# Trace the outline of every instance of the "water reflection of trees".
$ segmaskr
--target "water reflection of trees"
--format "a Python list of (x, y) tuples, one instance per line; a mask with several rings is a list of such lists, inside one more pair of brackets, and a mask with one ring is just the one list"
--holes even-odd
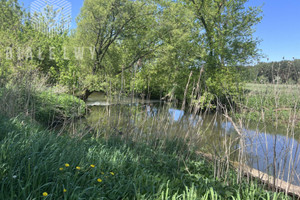
[[(288, 158), (288, 151), (284, 156), (279, 148), (279, 143), (270, 145), (273, 140), (274, 135), (269, 134), (267, 139), (269, 146), (267, 147), (263, 139), (266, 135), (257, 130), (252, 133), (248, 129), (241, 127), (242, 134), (238, 134), (233, 126), (231, 121), (228, 121), (225, 117), (218, 113), (202, 115), (195, 115), (187, 113), (177, 109), (171, 104), (167, 104), (160, 106), (152, 103), (150, 112), (146, 104), (134, 104), (133, 106), (127, 105), (106, 106), (98, 107), (91, 107), (89, 115), (87, 117), (87, 123), (94, 128), (98, 136), (121, 135), (121, 137), (129, 137), (133, 140), (141, 140), (156, 145), (162, 145), (165, 139), (184, 142), (189, 149), (195, 152), (210, 153), (215, 159), (215, 168), (216, 176), (226, 176), (230, 166), (236, 161), (239, 166), (247, 165), (252, 166), (269, 174), (279, 175), (279, 178), (287, 178), (284, 171), (288, 171), (287, 167), (289, 162), (282, 162)], [(272, 148), (276, 148), (275, 152), (276, 156), (272, 156)], [(300, 159), (293, 154), (295, 160)], [(278, 136), (280, 142), (282, 136)], [(294, 168), (296, 166), (288, 166)]]

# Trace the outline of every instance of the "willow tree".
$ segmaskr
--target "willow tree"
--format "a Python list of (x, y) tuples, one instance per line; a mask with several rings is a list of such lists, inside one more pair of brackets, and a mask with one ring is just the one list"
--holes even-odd
[[(239, 1), (235, 0), (182, 0), (180, 1), (160, 1), (163, 14), (160, 20), (161, 25), (168, 28), (168, 33), (163, 38), (164, 45), (156, 53), (156, 57), (151, 63), (151, 67), (142, 69), (145, 71), (143, 77), (149, 77), (147, 73), (154, 74), (150, 82), (153, 92), (159, 92), (157, 89), (164, 91), (164, 95), (170, 96), (175, 95), (178, 99), (182, 98), (190, 72), (194, 71), (191, 83), (199, 82), (199, 75), (202, 68), (205, 72), (200, 80), (199, 87), (202, 86), (196, 93), (196, 99), (206, 106), (211, 104), (209, 101), (218, 99), (224, 102), (228, 96), (239, 96), (240, 86), (238, 83), (239, 77), (233, 68), (238, 64), (244, 64), (259, 56), (257, 48), (258, 39), (254, 38), (255, 25), (261, 21), (260, 8), (246, 6), (246, 0)], [(189, 94), (192, 94), (192, 84), (190, 84)]]
[(238, 84), (239, 76), (234, 70), (234, 66), (246, 63), (259, 56), (257, 48), (258, 39), (253, 37), (253, 34), (255, 30), (255, 25), (260, 22), (261, 18), (260, 14), (262, 10), (258, 7), (248, 7), (246, 4), (249, 0), (182, 0), (181, 2), (188, 5), (193, 12), (195, 17), (194, 19), (200, 26), (198, 37), (194, 39), (199, 45), (199, 54), (204, 62), (205, 76), (205, 84), (207, 91), (197, 97), (199, 102), (203, 104), (204, 101), (217, 100), (222, 102), (227, 101), (229, 95), (234, 98), (239, 96), (240, 89), (240, 85)]
[(187, 80), (191, 70), (195, 70), (199, 67), (198, 60), (199, 62), (198, 51), (198, 44), (194, 42), (198, 35), (197, 31), (195, 29), (199, 30), (201, 27), (195, 23), (193, 12), (189, 9), (187, 5), (182, 4), (175, 1), (160, 1), (160, 8), (162, 11), (159, 21), (161, 27), (162, 37), (162, 44), (161, 48), (157, 49), (155, 53), (155, 57), (144, 67), (139, 75), (139, 77), (145, 80), (143, 85), (141, 81), (139, 87), (145, 86), (147, 95), (155, 98), (164, 97), (164, 99), (182, 99)]
[[(255, 25), (260, 21), (259, 8), (249, 8), (245, 7), (246, 0), (182, 0), (178, 1), (164, 0), (139, 0), (135, 1), (119, 0), (85, 0), (84, 4), (78, 19), (78, 26), (76, 31), (74, 44), (95, 49), (95, 55), (94, 59), (87, 58), (79, 62), (82, 78), (83, 88), (91, 90), (105, 90), (112, 85), (123, 88), (123, 82), (126, 82), (125, 89), (130, 90), (132, 80), (138, 81), (136, 85), (140, 92), (149, 91), (158, 94), (162, 92), (166, 95), (175, 91), (178, 95), (185, 90), (188, 77), (191, 70), (196, 71), (191, 78), (191, 83), (198, 82), (199, 78), (196, 76), (204, 66), (205, 70), (202, 86), (209, 89), (210, 96), (217, 95), (222, 96), (230, 88), (229, 94), (237, 91), (231, 85), (236, 79), (229, 68), (238, 64), (244, 63), (257, 56), (257, 41), (252, 35)], [(133, 68), (139, 59), (143, 63), (136, 68)], [(136, 71), (136, 79), (132, 79), (132, 73)], [(226, 90), (222, 82), (229, 84)], [(196, 99), (201, 96), (198, 91)], [(193, 88), (188, 88), (190, 92)]]
[(248, 61), (258, 55), (257, 50), (258, 39), (253, 37), (253, 34), (255, 30), (255, 25), (260, 22), (261, 18), (260, 14), (261, 12), (260, 8), (256, 7), (248, 7), (245, 5), (248, 0), (184, 0), (188, 3), (195, 14), (197, 22), (204, 28), (204, 31), (200, 32), (200, 38), (204, 41), (206, 53), (205, 58), (211, 65), (210, 67), (224, 66), (233, 65), (237, 63), (243, 63)]
[[(94, 79), (96, 75), (104, 85), (108, 82), (107, 78), (109, 74), (114, 76), (120, 74), (124, 70), (131, 69), (136, 62), (152, 53), (157, 46), (159, 46), (159, 38), (155, 31), (156, 23), (157, 9), (156, 4), (150, 1), (138, 1), (116, 0), (107, 1), (105, 0), (85, 0), (85, 1), (78, 19), (78, 25), (75, 38), (76, 44), (88, 47), (92, 47), (95, 51), (95, 55), (94, 59), (86, 59), (81, 66), (85, 70), (82, 70)], [(88, 83), (87, 89), (93, 89), (92, 83)], [(96, 82), (92, 80), (88, 82)]]

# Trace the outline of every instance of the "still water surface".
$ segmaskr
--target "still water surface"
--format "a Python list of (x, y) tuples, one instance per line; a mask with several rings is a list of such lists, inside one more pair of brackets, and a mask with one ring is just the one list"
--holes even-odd
[[(217, 151), (223, 151), (221, 146), (227, 141), (233, 141), (238, 135), (233, 124), (221, 115), (212, 114), (194, 115), (163, 102), (159, 101), (126, 98), (127, 99), (109, 101), (103, 94), (98, 93), (94, 93), (87, 99), (87, 104), (91, 111), (87, 119), (90, 126), (96, 126), (102, 116), (103, 118), (103, 113), (109, 110), (109, 115), (118, 117), (126, 118), (126, 116), (135, 116), (133, 120), (137, 120), (141, 116), (145, 116), (154, 120), (162, 116), (169, 118), (164, 122), (169, 124), (167, 133), (171, 134), (172, 131), (184, 137), (187, 133), (192, 134), (199, 135), (203, 138), (200, 149), (204, 149), (211, 153)], [(244, 151), (246, 155), (246, 163), (250, 166), (263, 172), (274, 175), (274, 164), (276, 169), (275, 172), (276, 177), (300, 186), (300, 171), (299, 140), (284, 129), (280, 130), (271, 125), (263, 127), (253, 124), (239, 126), (242, 135), (243, 143), (239, 140), (231, 143), (232, 152), (237, 152), (232, 154), (237, 155), (242, 143), (245, 146)], [(151, 124), (143, 123), (143, 130), (153, 128), (153, 120)], [(120, 118), (117, 123), (120, 124)], [(205, 140), (205, 145), (202, 144)]]

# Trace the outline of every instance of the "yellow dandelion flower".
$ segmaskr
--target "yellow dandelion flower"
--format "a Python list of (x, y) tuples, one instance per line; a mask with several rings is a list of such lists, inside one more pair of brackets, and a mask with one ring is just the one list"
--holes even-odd
[(64, 194), (66, 192), (68, 191), (65, 189), (63, 189)]
[(62, 167), (58, 169), (61, 171), (64, 169)]
[(70, 166), (67, 162), (65, 165), (65, 167), (69, 167)]
[(49, 195), (48, 194), (47, 192), (43, 192), (43, 196), (45, 197)]
[(93, 168), (96, 166), (92, 164), (89, 166)]
[(78, 166), (75, 168), (78, 170), (82, 169)]
[(104, 175), (104, 172), (101, 172), (102, 175)]
[(98, 178), (97, 180), (98, 182), (102, 182), (102, 179)]
[(110, 172), (111, 175), (114, 175), (114, 172)]

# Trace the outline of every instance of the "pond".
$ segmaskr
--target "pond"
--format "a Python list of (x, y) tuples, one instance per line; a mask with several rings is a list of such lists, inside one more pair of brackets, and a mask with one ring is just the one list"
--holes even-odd
[(229, 154), (232, 161), (238, 161), (242, 152), (246, 164), (251, 167), (278, 178), (296, 185), (300, 185), (299, 150), (300, 152), (298, 138), (294, 137), (293, 131), (286, 129), (280, 129), (275, 127), (271, 124), (259, 125), (251, 123), (241, 124), (228, 119), (221, 114), (213, 113), (192, 114), (188, 110), (182, 111), (172, 104), (156, 100), (145, 100), (138, 98), (131, 98), (119, 99), (110, 101), (102, 93), (94, 93), (87, 99), (87, 104), (91, 112), (86, 118), (88, 124), (92, 127), (102, 129), (106, 127), (104, 131), (113, 131), (119, 134), (136, 133), (141, 137), (147, 138), (150, 135), (157, 134), (167, 136), (176, 136), (184, 138), (189, 138), (188, 143), (198, 150), (208, 153), (222, 155), (225, 151)]

